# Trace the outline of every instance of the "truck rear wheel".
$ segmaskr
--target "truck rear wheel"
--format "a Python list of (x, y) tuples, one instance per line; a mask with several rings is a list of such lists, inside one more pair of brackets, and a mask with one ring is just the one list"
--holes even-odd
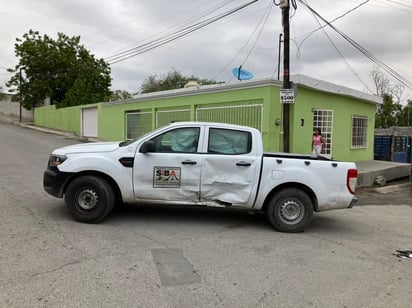
[(107, 181), (102, 178), (94, 176), (83, 176), (76, 179), (70, 184), (65, 193), (65, 202), (75, 220), (88, 223), (97, 223), (104, 219), (113, 209), (115, 202), (115, 197), (113, 189)]
[(287, 188), (275, 194), (267, 207), (266, 212), (272, 226), (277, 230), (283, 232), (288, 232), (292, 233), (297, 232), (302, 232), (309, 224), (313, 215), (313, 205), (309, 196), (302, 190), (295, 188)]

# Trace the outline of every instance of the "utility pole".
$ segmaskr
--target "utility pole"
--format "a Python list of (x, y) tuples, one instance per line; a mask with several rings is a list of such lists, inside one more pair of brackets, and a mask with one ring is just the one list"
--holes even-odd
[[(284, 36), (283, 41), (284, 50), (283, 67), (283, 89), (290, 89), (290, 77), (289, 73), (290, 59), (290, 30), (289, 23), (290, 7), (289, 0), (284, 0), (280, 2), (280, 7), (282, 10), (282, 20)], [(290, 126), (290, 104), (286, 103), (282, 103), (283, 109), (283, 151), (287, 153), (290, 152), (290, 134), (289, 130)]]
[(21, 124), (22, 120), (22, 67), (20, 67), (19, 72), (19, 93), (20, 91), (19, 99), (20, 103), (19, 110), (19, 121)]

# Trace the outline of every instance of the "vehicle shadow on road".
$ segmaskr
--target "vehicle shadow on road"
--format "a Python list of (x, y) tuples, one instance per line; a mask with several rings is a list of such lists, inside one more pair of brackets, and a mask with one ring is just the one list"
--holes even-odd
[(353, 232), (353, 228), (350, 226), (350, 222), (347, 216), (342, 216), (338, 219), (332, 217), (326, 212), (324, 213), (316, 213), (313, 218), (311, 223), (304, 232), (317, 233), (321, 234), (324, 233), (330, 234), (331, 233), (338, 233), (345, 234), (343, 233)]
[[(227, 230), (231, 230), (243, 228), (258, 230), (274, 231), (267, 218), (263, 212), (252, 213), (242, 210), (226, 208), (216, 208), (173, 206), (151, 205), (123, 205), (115, 208), (111, 214), (106, 219), (99, 223), (107, 226), (114, 225), (118, 226), (122, 224), (155, 225), (161, 228), (172, 224), (187, 227), (193, 225), (204, 228), (218, 228)], [(315, 213), (311, 223), (304, 232), (311, 233), (332, 233), (336, 232), (345, 233), (351, 231), (350, 222), (346, 216), (339, 219), (332, 217), (327, 213)], [(51, 207), (48, 214), (57, 220), (63, 220), (72, 221), (73, 219), (64, 203)]]
[(123, 206), (114, 210), (108, 218), (106, 223), (120, 223), (123, 221), (128, 221), (141, 222), (153, 224), (170, 224), (193, 225), (193, 224), (212, 227), (220, 226), (229, 229), (234, 229), (248, 226), (255, 228), (266, 228), (270, 229), (271, 227), (263, 214), (259, 213), (253, 213), (251, 214), (246, 211), (224, 208), (215, 208), (193, 207), (175, 206), (141, 205), (135, 206)]

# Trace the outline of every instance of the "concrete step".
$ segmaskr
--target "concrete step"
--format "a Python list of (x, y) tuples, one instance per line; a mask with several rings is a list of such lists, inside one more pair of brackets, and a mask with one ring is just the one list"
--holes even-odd
[(356, 163), (358, 170), (358, 180), (357, 187), (369, 187), (375, 185), (375, 181), (380, 183), (383, 187), (386, 182), (411, 176), (411, 164), (400, 163), (394, 162), (373, 160), (369, 161), (360, 161)]

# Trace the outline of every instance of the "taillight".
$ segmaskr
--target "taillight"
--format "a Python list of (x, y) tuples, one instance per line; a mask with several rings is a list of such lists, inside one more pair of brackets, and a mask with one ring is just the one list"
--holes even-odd
[(355, 188), (356, 190), (358, 172), (357, 169), (349, 169), (347, 175), (347, 187), (350, 193), (354, 195), (355, 193)]

